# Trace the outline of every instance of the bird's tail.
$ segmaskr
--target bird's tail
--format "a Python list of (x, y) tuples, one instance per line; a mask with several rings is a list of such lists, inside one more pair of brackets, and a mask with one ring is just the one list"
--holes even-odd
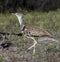
[(37, 40), (39, 41), (53, 41), (58, 42), (60, 41), (53, 38), (46, 37), (42, 37)]

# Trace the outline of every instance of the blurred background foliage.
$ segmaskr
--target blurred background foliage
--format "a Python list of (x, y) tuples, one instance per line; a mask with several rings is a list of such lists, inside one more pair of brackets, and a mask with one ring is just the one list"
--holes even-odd
[(30, 10), (44, 11), (48, 11), (47, 12), (50, 10), (57, 10), (55, 9), (60, 8), (60, 0), (0, 0), (0, 12), (8, 12), (6, 11), (11, 12), (15, 12), (19, 10), (23, 10), (23, 9), (31, 11)]

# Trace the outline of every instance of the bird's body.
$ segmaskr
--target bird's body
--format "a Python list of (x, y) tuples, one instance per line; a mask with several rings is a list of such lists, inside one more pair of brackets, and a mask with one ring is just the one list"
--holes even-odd
[(39, 36), (38, 37), (44, 36), (53, 37), (53, 34), (47, 30), (41, 28), (37, 26), (26, 26), (25, 30), (24, 28), (24, 32), (26, 35), (37, 36), (35, 37)]
[(17, 17), (20, 24), (21, 29), (25, 35), (36, 36), (46, 36), (53, 37), (52, 33), (48, 32), (48, 31), (37, 26), (26, 26), (23, 20), (22, 21), (23, 14), (15, 13), (15, 14)]

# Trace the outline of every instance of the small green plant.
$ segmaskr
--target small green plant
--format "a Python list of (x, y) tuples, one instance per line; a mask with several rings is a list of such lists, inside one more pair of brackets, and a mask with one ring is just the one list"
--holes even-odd
[(0, 52), (0, 62), (3, 58), (3, 56)]
[(56, 45), (48, 45), (47, 50), (49, 52), (56, 50)]

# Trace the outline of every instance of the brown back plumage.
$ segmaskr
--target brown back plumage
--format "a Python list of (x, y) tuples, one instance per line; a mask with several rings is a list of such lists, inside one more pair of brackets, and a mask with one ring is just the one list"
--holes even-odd
[(27, 26), (24, 31), (24, 33), (30, 33), (30, 35), (35, 36), (44, 36), (53, 37), (53, 34), (50, 32), (46, 30), (36, 26)]

